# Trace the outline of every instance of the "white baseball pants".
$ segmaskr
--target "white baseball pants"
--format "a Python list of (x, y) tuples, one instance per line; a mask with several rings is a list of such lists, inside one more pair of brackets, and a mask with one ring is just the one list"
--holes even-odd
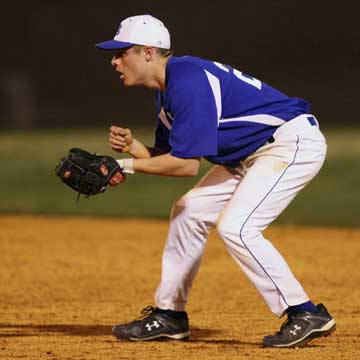
[(184, 311), (192, 283), (199, 269), (207, 237), (211, 228), (216, 226), (218, 233), (231, 255), (257, 289), (273, 313), (280, 318), (288, 307), (306, 302), (309, 298), (281, 255), (268, 240), (264, 238), (262, 231), (278, 217), (300, 190), (304, 188), (319, 171), (324, 161), (326, 153), (326, 142), (313, 117), (312, 125), (308, 119), (309, 115), (301, 115), (289, 121), (277, 129), (273, 136), (274, 142), (266, 144), (241, 163), (238, 168), (232, 169), (218, 165), (211, 169), (197, 185), (175, 203), (172, 210), (169, 232), (162, 260), (162, 279), (154, 297), (158, 308)]

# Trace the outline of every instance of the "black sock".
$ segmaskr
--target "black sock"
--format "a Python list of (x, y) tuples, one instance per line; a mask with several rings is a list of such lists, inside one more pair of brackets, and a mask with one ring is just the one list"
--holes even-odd
[(156, 312), (160, 313), (165, 314), (170, 317), (176, 319), (187, 318), (187, 313), (184, 311), (180, 311), (166, 310), (158, 308), (156, 308)]

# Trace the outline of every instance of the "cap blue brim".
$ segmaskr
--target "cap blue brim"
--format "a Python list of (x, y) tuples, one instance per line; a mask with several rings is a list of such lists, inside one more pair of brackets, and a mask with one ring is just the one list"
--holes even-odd
[(95, 44), (95, 47), (99, 49), (106, 50), (111, 50), (122, 49), (128, 47), (134, 46), (136, 44), (126, 42), (122, 42), (114, 40), (109, 40), (111, 41), (107, 41)]

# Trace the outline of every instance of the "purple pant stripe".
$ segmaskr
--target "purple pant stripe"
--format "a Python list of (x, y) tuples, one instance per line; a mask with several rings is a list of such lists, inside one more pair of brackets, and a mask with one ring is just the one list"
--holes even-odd
[(240, 230), (240, 239), (244, 246), (250, 254), (269, 278), (272, 282), (286, 304), (289, 306), (289, 305), (286, 300), (285, 297), (276, 284), (274, 280), (262, 265), (260, 262), (247, 246), (242, 236), (242, 232), (247, 222), (250, 218), (251, 216), (264, 201), (273, 190), (278, 183), (285, 174), (288, 169), (295, 163), (297, 152), (298, 154), (299, 146), (299, 138), (297, 135), (297, 141), (296, 145), (297, 147), (292, 161), (287, 167), (269, 191), (254, 209), (249, 215), (243, 224)]

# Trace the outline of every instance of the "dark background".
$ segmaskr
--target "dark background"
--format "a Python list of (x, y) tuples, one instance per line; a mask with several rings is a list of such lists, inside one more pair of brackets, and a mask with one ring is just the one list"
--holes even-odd
[(129, 16), (148, 13), (161, 19), (170, 30), (175, 55), (190, 54), (212, 59), (231, 65), (276, 87), (291, 96), (303, 97), (311, 103), (313, 111), (324, 126), (341, 125), (357, 125), (358, 86), (360, 75), (359, 61), (360, 57), (359, 1), (344, 1), (332, 3), (328, 1), (299, 1), (295, 0), (261, 1), (154, 1), (41, 1), (10, 1), (2, 5), (1, 15), (0, 126), (13, 128), (42, 127), (60, 127), (107, 126), (113, 123), (151, 125), (154, 121), (153, 95), (150, 90), (138, 88), (125, 89), (110, 66), (111, 54), (94, 49), (94, 43), (112, 38), (121, 20)]

